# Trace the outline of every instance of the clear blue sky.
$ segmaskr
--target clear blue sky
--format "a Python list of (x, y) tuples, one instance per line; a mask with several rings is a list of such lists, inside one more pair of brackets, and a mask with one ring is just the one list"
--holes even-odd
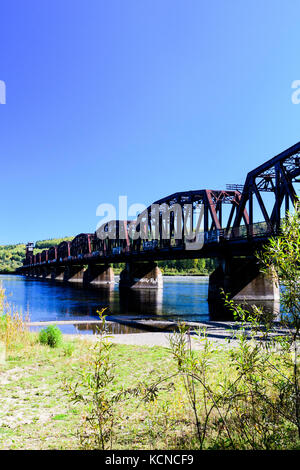
[(7, 89), (7, 103), (0, 106), (1, 203), (0, 210), (0, 245), (94, 231), (97, 223), (96, 208), (101, 203), (117, 204), (119, 195), (128, 195), (128, 203), (150, 203), (173, 192), (200, 188), (222, 189), (228, 183), (243, 183), (248, 171), (300, 140), (300, 105), (291, 104), (292, 82), (300, 78), (300, 33), (299, 28), (300, 2), (291, 0), (109, 0), (13, 0), (0, 3), (0, 79), (5, 81)]

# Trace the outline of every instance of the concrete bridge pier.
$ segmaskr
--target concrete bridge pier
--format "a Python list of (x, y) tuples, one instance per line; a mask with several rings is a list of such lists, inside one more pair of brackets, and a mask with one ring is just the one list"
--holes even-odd
[(37, 265), (37, 267), (33, 268), (33, 277), (37, 278), (40, 277), (40, 269)]
[(135, 262), (133, 263), (126, 263), (125, 269), (120, 273), (120, 278), (119, 287), (122, 288), (124, 287), (137, 289), (144, 288), (158, 289), (163, 287), (163, 279), (161, 270), (158, 267), (156, 263), (152, 262)]
[(39, 277), (40, 273), (40, 268), (37, 266), (32, 267), (29, 271), (29, 277)]
[(64, 281), (65, 271), (65, 267), (61, 266), (56, 267), (56, 266), (52, 268), (50, 272), (50, 277), (52, 280), (59, 281)]
[(226, 258), (220, 259), (219, 265), (210, 276), (209, 281), (208, 301), (213, 302), (215, 301), (220, 302), (223, 298), (220, 292), (222, 288), (229, 295), (229, 298), (239, 302), (244, 301), (258, 301), (279, 300), (280, 296), (278, 279), (275, 272), (271, 271), (267, 274), (261, 273), (258, 260), (254, 257), (245, 258)]
[(83, 284), (85, 269), (82, 265), (70, 265), (65, 267), (63, 280), (66, 281), (74, 283), (81, 283)]
[(34, 270), (34, 277), (39, 278), (40, 276), (40, 267), (36, 267)]
[(38, 277), (42, 279), (45, 279), (47, 274), (47, 268), (45, 266), (41, 266), (39, 269)]
[(45, 279), (47, 280), (51, 280), (55, 278), (54, 273), (54, 268), (50, 266), (46, 266), (45, 269)]
[(41, 279), (44, 279), (46, 275), (46, 270), (44, 266), (41, 266), (39, 269), (38, 277)]
[(84, 274), (83, 281), (86, 285), (105, 287), (113, 287), (114, 283), (114, 273), (113, 268), (109, 265), (98, 265), (90, 264)]

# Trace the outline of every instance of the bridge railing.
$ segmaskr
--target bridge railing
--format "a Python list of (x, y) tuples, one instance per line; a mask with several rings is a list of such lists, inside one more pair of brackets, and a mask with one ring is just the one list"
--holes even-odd
[(242, 225), (238, 227), (227, 230), (225, 229), (216, 229), (195, 234), (194, 239), (182, 239), (178, 240), (173, 238), (164, 240), (144, 240), (138, 243), (135, 249), (129, 251), (135, 251), (139, 252), (152, 251), (171, 249), (187, 249), (192, 250), (194, 245), (199, 247), (194, 249), (201, 249), (202, 246), (206, 244), (217, 243), (224, 240), (228, 241), (233, 240), (245, 239), (263, 237), (267, 237), (275, 234), (273, 227), (265, 222), (260, 222), (250, 225)]
[(262, 237), (270, 236), (275, 234), (274, 228), (269, 224), (265, 222), (259, 222), (254, 224), (248, 225), (242, 225), (238, 227), (232, 228), (228, 230), (224, 230), (223, 236), (226, 240), (239, 239), (244, 239)]
[[(250, 225), (242, 225), (238, 227), (228, 229), (218, 229), (196, 233), (194, 239), (182, 239), (178, 240), (173, 238), (165, 240), (138, 240), (126, 247), (116, 244), (110, 249), (103, 251), (96, 251), (84, 257), (106, 257), (110, 255), (118, 257), (123, 254), (129, 255), (144, 252), (150, 252), (170, 250), (191, 250), (200, 251), (204, 245), (215, 243), (219, 243), (223, 241), (229, 241), (268, 237), (276, 235), (274, 228), (265, 222), (260, 222)], [(38, 260), (32, 257), (25, 262), (24, 266), (38, 266)], [(60, 260), (57, 255), (55, 259), (55, 252), (53, 249), (53, 260), (51, 255), (43, 264), (49, 264), (54, 263)], [(69, 261), (83, 258), (83, 254), (78, 254), (74, 257), (68, 256)]]
[[(265, 222), (259, 222), (254, 224), (248, 225), (242, 225), (238, 227), (234, 228), (230, 228), (229, 230), (223, 229), (217, 229), (199, 233), (194, 239), (199, 242), (202, 240), (203, 244), (218, 243), (224, 240), (228, 241), (232, 240), (247, 239), (252, 238), (267, 237), (275, 235), (275, 231), (273, 227)], [(189, 243), (185, 241), (185, 244)]]

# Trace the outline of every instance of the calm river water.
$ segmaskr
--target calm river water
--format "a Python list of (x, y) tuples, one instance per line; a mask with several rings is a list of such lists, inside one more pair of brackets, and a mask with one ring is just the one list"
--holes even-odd
[[(31, 322), (42, 321), (98, 320), (97, 310), (106, 307), (107, 320), (135, 319), (177, 320), (180, 318), (186, 321), (200, 321), (209, 320), (209, 309), (207, 301), (208, 281), (207, 277), (182, 276), (164, 277), (164, 288), (159, 290), (142, 290), (138, 291), (128, 290), (119, 292), (117, 281), (112, 289), (104, 288), (87, 288), (71, 285), (13, 275), (0, 275), (0, 282), (5, 289), (8, 302), (15, 309), (29, 315)], [(62, 327), (65, 332), (69, 327)]]
[[(216, 313), (207, 302), (208, 286), (208, 277), (194, 276), (178, 276), (164, 277), (164, 288), (159, 290), (131, 290), (119, 291), (117, 275), (115, 276), (116, 284), (111, 288), (84, 288), (80, 286), (29, 278), (13, 275), (0, 275), (0, 283), (5, 288), (7, 299), (12, 308), (29, 316), (30, 322), (61, 321), (69, 321), (70, 325), (59, 325), (64, 333), (92, 333), (96, 331), (95, 325), (81, 323), (99, 319), (97, 311), (105, 306), (106, 310), (107, 320), (114, 322), (114, 333), (128, 333), (140, 331), (134, 322), (144, 320), (171, 321), (180, 319), (186, 321), (204, 321), (229, 319), (223, 317), (218, 305)], [(266, 309), (272, 311), (279, 306), (267, 302)], [(72, 322), (80, 321), (80, 324), (72, 324)]]

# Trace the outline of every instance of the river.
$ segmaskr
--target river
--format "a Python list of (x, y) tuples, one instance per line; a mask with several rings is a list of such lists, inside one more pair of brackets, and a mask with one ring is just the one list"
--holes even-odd
[[(153, 322), (177, 321), (198, 322), (229, 319), (223, 317), (219, 305), (216, 312), (207, 302), (208, 286), (208, 277), (198, 276), (164, 276), (164, 284), (163, 289), (154, 290), (148, 289), (119, 291), (118, 282), (118, 276), (115, 276), (115, 284), (110, 288), (86, 288), (72, 284), (55, 282), (16, 275), (0, 275), (0, 283), (6, 292), (7, 300), (13, 310), (20, 312), (32, 322), (68, 322), (68, 325), (59, 325), (64, 333), (93, 333), (97, 330), (95, 324), (88, 323), (100, 319), (96, 311), (104, 308), (107, 319), (115, 325), (113, 333), (124, 333), (141, 332), (136, 323), (145, 320), (144, 324), (153, 325)], [(270, 301), (263, 303), (263, 307), (270, 311), (278, 310), (279, 306)], [(41, 327), (32, 327), (33, 330)]]
[[(139, 319), (160, 320), (209, 321), (209, 309), (207, 301), (208, 283), (208, 277), (196, 276), (164, 276), (164, 288), (157, 290), (133, 290), (119, 291), (117, 275), (115, 284), (112, 289), (104, 288), (85, 288), (68, 284), (28, 278), (23, 276), (13, 275), (0, 275), (0, 282), (5, 290), (8, 303), (17, 311), (21, 311), (24, 316), (29, 316), (30, 322), (61, 321), (88, 321), (98, 319), (97, 310), (106, 308), (107, 320), (118, 321)], [(62, 326), (63, 332), (73, 332), (71, 326)], [(88, 333), (93, 329), (87, 329)]]

